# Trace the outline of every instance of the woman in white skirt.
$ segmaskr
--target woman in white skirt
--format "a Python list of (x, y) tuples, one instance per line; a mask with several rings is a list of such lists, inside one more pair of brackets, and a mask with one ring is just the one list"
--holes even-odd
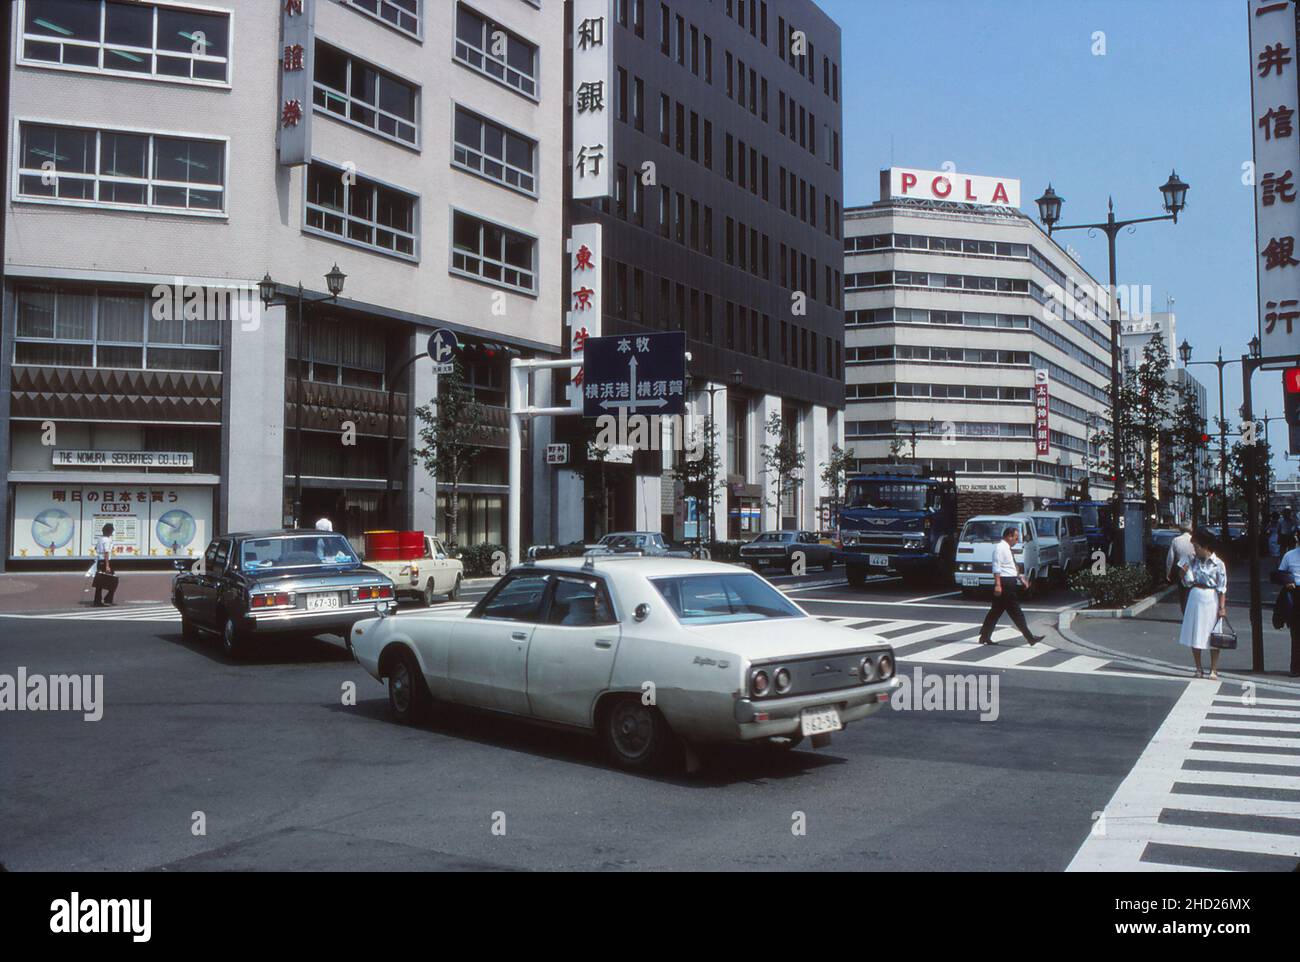
[[(1179, 643), (1192, 649), (1197, 678), (1204, 677), (1201, 652), (1209, 647), (1210, 636), (1218, 620), (1226, 615), (1226, 594), (1227, 580), (1225, 564), (1214, 554), (1212, 537), (1205, 531), (1197, 531), (1192, 538), (1194, 558), (1181, 566), (1183, 585), (1190, 589), (1180, 632)], [(1216, 680), (1220, 649), (1211, 649), (1210, 679)]]

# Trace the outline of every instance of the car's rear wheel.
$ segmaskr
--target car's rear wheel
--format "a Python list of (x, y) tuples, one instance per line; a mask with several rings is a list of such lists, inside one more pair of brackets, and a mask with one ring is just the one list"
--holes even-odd
[(655, 770), (666, 762), (672, 749), (674, 740), (671, 730), (657, 708), (643, 704), (639, 696), (621, 697), (604, 711), (601, 719), (600, 732), (607, 754), (615, 765), (626, 770), (637, 771)]
[(461, 594), (462, 582), (462, 576), (458, 574), (452, 587), (447, 596), (447, 600), (450, 602), (454, 602), (458, 600)]
[(404, 650), (398, 653), (388, 671), (388, 697), (391, 715), (400, 724), (413, 724), (426, 715), (430, 706), (431, 698), (415, 657), (408, 651)]
[(239, 627), (236, 620), (233, 616), (228, 615), (224, 618), (221, 639), (223, 652), (229, 660), (239, 660), (244, 652), (246, 640), (245, 632)]
[(422, 602), (425, 607), (432, 607), (436, 602), (435, 583), (432, 577), (427, 584), (422, 594)]

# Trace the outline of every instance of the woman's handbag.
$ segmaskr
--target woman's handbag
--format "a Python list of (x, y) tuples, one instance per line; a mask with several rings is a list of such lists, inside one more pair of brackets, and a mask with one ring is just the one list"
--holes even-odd
[(1219, 618), (1211, 632), (1209, 642), (1211, 647), (1217, 649), (1228, 649), (1235, 650), (1237, 646), (1237, 636), (1226, 617)]

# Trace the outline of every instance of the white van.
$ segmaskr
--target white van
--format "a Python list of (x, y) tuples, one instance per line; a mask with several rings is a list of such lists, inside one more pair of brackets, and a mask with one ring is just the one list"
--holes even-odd
[(1024, 514), (1008, 515), (978, 515), (968, 520), (962, 530), (957, 546), (955, 580), (964, 593), (993, 588), (992, 560), (994, 547), (1008, 527), (1015, 527), (1019, 532), (1019, 541), (1012, 551), (1018, 567), (1029, 581), (1031, 594), (1037, 585), (1044, 583), (1048, 574), (1048, 565), (1039, 558), (1039, 543), (1032, 518)]
[(1039, 543), (1040, 560), (1063, 585), (1071, 574), (1087, 566), (1089, 559), (1087, 540), (1080, 515), (1074, 513), (1051, 511), (1025, 512), (1032, 518)]

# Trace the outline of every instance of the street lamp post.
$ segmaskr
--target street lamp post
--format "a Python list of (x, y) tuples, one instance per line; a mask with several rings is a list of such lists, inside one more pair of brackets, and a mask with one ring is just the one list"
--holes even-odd
[[(1116, 267), (1116, 241), (1119, 231), (1140, 223), (1168, 220), (1177, 221), (1178, 214), (1185, 208), (1188, 185), (1172, 171), (1168, 181), (1160, 187), (1167, 215), (1117, 220), (1114, 214), (1113, 200), (1108, 199), (1108, 213), (1106, 222), (1100, 223), (1058, 226), (1064, 199), (1055, 193), (1050, 183), (1043, 196), (1037, 199), (1041, 220), (1051, 237), (1055, 230), (1102, 230), (1108, 238), (1109, 275), (1111, 347), (1112, 459), (1115, 473), (1114, 494), (1117, 523), (1122, 524), (1124, 515), (1124, 475), (1122, 433), (1118, 410), (1121, 372), (1119, 312), (1116, 308), (1117, 290)], [(1125, 540), (1122, 536), (1116, 539), (1117, 563), (1125, 564)]]
[[(700, 389), (709, 395), (709, 470), (707, 506), (709, 542), (713, 542), (715, 535), (716, 461), (717, 461), (716, 442), (715, 394), (726, 389), (726, 387), (707, 382), (707, 386)], [(743, 382), (743, 372), (738, 369), (731, 373), (731, 384), (737, 386)], [(700, 529), (699, 511), (697, 505), (697, 542), (699, 541)], [(780, 506), (778, 504), (778, 529), (779, 525)]]
[[(1204, 361), (1191, 361), (1192, 348), (1186, 338), (1177, 350), (1185, 368), (1196, 364), (1213, 365), (1217, 368), (1219, 399), (1220, 466), (1221, 509), (1220, 514), (1222, 542), (1226, 545), (1229, 539), (1228, 526), (1228, 512), (1226, 478), (1227, 469), (1226, 432), (1227, 425), (1225, 413), (1224, 400), (1223, 370), (1228, 364), (1243, 363), (1244, 358), (1235, 358), (1223, 359), (1221, 346), (1216, 360)], [(1250, 357), (1258, 357), (1260, 348), (1259, 339), (1256, 335), (1249, 343)]]
[(300, 281), (294, 294), (277, 296), (280, 287), (267, 272), (259, 283), (259, 295), (266, 309), (276, 306), (286, 306), (297, 301), (297, 346), (295, 364), (295, 479), (293, 509), (294, 526), (301, 524), (302, 498), (302, 413), (303, 403), (302, 373), (306, 358), (304, 331), (304, 304), (328, 300), (336, 302), (343, 289), (346, 276), (335, 263), (325, 277), (329, 294), (307, 297)]

